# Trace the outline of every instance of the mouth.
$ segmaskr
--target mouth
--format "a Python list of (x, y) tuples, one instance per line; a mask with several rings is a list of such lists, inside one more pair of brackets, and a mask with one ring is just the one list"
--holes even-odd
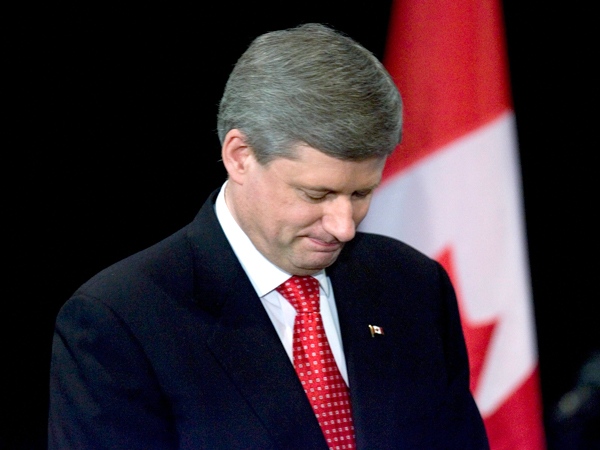
[(344, 244), (341, 242), (336, 240), (330, 241), (312, 237), (309, 238), (313, 250), (321, 252), (335, 252), (341, 250)]

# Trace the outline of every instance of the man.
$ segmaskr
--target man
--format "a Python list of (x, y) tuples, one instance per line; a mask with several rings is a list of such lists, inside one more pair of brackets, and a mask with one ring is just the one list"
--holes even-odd
[[(387, 157), (401, 140), (401, 99), (392, 79), (375, 57), (352, 39), (316, 23), (295, 28), (268, 33), (257, 38), (240, 58), (230, 76), (219, 108), (218, 129), (228, 181), (207, 200), (192, 223), (168, 238), (102, 271), (82, 286), (62, 308), (57, 319), (52, 358), (49, 433), (49, 449), (101, 448), (154, 449), (484, 449), (489, 448), (482, 421), (469, 390), (468, 362), (455, 295), (447, 275), (439, 264), (397, 240), (355, 231), (366, 214)], [(320, 309), (308, 311), (309, 296)]]

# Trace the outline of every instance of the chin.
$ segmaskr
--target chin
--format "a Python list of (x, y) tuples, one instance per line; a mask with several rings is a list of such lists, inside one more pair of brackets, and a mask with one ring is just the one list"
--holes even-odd
[(337, 258), (332, 258), (325, 261), (312, 261), (311, 263), (300, 266), (298, 267), (302, 267), (304, 270), (308, 271), (312, 271), (312, 273), (318, 272), (319, 271), (325, 269), (330, 266), (335, 262)]

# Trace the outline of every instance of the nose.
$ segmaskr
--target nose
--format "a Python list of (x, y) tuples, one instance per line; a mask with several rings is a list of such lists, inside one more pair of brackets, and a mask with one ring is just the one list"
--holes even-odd
[(336, 238), (339, 242), (348, 242), (355, 236), (356, 226), (354, 219), (354, 209), (351, 199), (341, 196), (340, 196), (327, 204), (325, 212), (322, 219), (324, 230)]

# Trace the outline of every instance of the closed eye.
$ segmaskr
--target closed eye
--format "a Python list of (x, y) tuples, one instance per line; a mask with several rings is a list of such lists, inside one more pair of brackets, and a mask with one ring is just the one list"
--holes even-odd
[(353, 194), (354, 197), (360, 199), (368, 197), (372, 194), (373, 190), (371, 189), (367, 189), (369, 190), (355, 191)]
[(321, 201), (325, 199), (329, 193), (327, 192), (318, 193), (314, 193), (304, 192), (305, 197), (309, 199), (310, 201), (317, 202)]

